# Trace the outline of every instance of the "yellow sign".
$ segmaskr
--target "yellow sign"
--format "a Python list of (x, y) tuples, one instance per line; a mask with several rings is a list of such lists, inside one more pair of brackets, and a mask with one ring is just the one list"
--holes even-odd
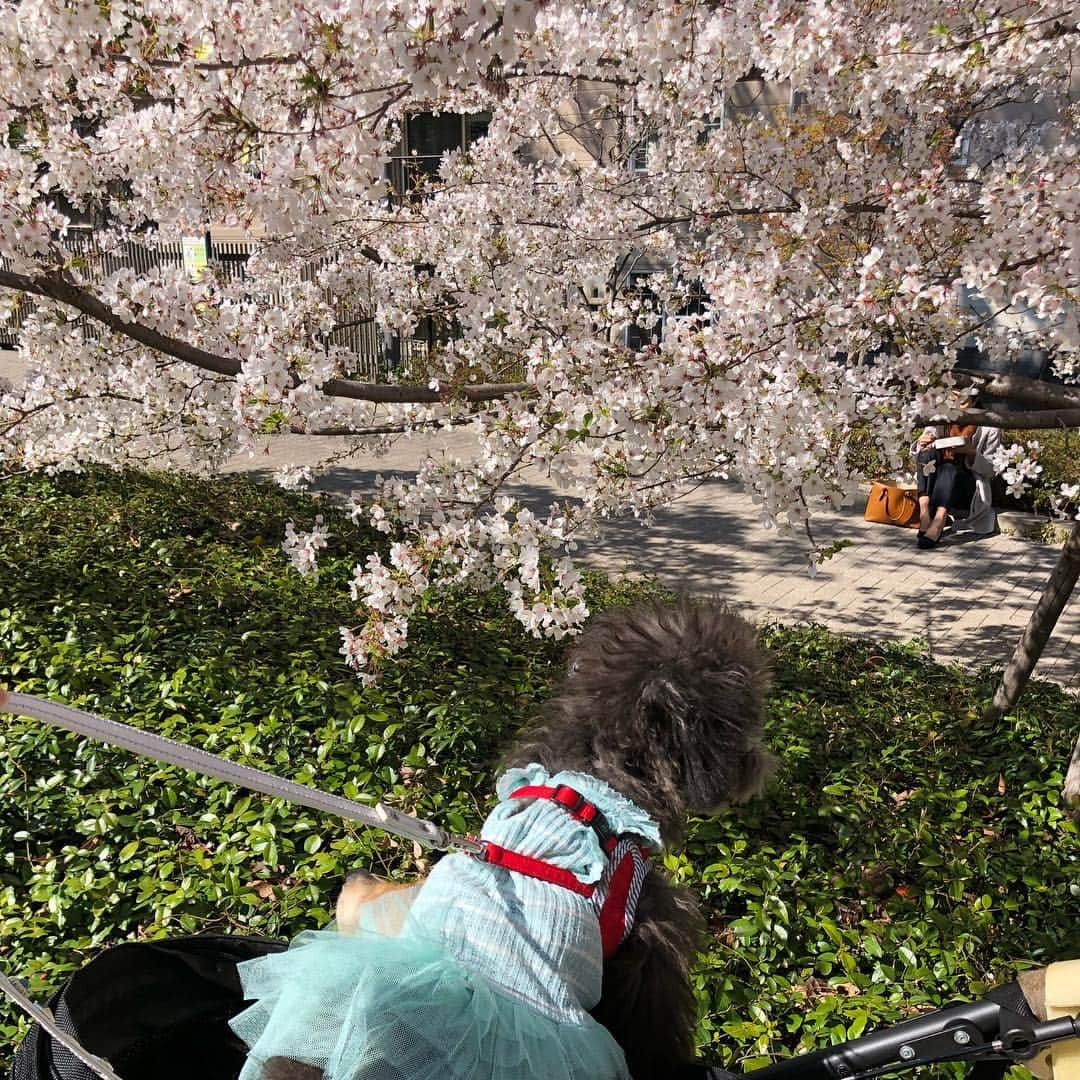
[(207, 252), (206, 241), (204, 237), (183, 237), (182, 243), (183, 266), (193, 281), (199, 281), (207, 265)]

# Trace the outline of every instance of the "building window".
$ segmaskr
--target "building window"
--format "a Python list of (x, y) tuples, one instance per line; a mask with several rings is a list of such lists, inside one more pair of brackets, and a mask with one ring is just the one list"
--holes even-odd
[(657, 141), (654, 136), (640, 143), (631, 151), (628, 162), (631, 171), (644, 174), (648, 172), (650, 158)]
[(637, 301), (639, 305), (632, 321), (627, 324), (623, 333), (624, 344), (633, 351), (640, 351), (663, 340), (663, 317), (658, 296), (648, 285), (651, 271), (632, 272), (625, 280), (624, 291), (628, 299)]
[(402, 140), (401, 153), (392, 157), (390, 177), (395, 195), (400, 196), (421, 192), (437, 182), (443, 156), (454, 150), (465, 149), (486, 135), (490, 121), (490, 113), (459, 114), (455, 113), (414, 113), (406, 116), (402, 126)]
[(634, 271), (625, 279), (624, 295), (640, 304), (631, 322), (626, 325), (623, 334), (623, 342), (628, 348), (637, 351), (662, 343), (670, 330), (695, 330), (711, 323), (710, 300), (700, 281), (681, 281), (665, 305), (649, 283), (654, 271)]

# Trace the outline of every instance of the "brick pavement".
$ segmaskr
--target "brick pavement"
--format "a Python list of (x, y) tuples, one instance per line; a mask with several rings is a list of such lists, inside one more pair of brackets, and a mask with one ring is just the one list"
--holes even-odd
[[(651, 539), (619, 526), (603, 545), (585, 553), (590, 564), (655, 573), (670, 583), (716, 594), (760, 618), (774, 618), (786, 622), (817, 622), (856, 636), (902, 641), (919, 638), (935, 661), (960, 663), (967, 667), (1002, 664), (1011, 653), (1058, 556), (1058, 549), (1001, 535), (975, 540), (959, 536), (926, 553), (916, 549), (914, 531), (864, 523), (860, 507), (847, 513), (824, 513), (815, 522), (815, 534), (823, 543), (846, 537), (855, 543), (828, 560), (812, 580), (804, 571), (804, 541), (798, 537), (777, 537), (760, 526), (749, 497), (733, 485), (715, 484), (689, 498), (680, 508), (658, 515), (658, 529)], [(1080, 691), (1080, 600), (1075, 595), (1061, 616), (1037, 669), (1039, 676)]]

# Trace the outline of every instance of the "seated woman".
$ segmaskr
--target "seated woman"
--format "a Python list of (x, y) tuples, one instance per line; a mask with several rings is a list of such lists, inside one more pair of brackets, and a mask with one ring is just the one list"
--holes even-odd
[[(942, 424), (926, 428), (915, 445), (920, 525), (917, 542), (921, 549), (933, 548), (939, 542), (950, 510), (956, 510), (965, 516), (965, 527), (979, 535), (994, 533), (996, 526), (996, 513), (992, 505), (991, 483), (996, 471), (991, 458), (1001, 445), (999, 429), (972, 425)], [(933, 444), (940, 439), (958, 437), (965, 439), (963, 446), (936, 449)]]

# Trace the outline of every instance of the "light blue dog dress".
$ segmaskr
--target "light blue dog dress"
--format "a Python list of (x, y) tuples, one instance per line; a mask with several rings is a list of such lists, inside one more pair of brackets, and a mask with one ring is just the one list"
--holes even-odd
[[(251, 1049), (240, 1080), (259, 1080), (262, 1064), (273, 1055), (292, 1058), (322, 1069), (327, 1080), (563, 1080), (629, 1080), (623, 1053), (609, 1033), (587, 1013), (601, 996), (603, 953), (599, 919), (588, 886), (598, 886), (609, 865), (598, 830), (549, 797), (509, 797), (522, 788), (567, 786), (600, 810), (611, 833), (659, 850), (659, 826), (645, 812), (599, 779), (577, 772), (548, 773), (537, 764), (505, 773), (496, 784), (500, 801), (484, 823), (480, 838), (494, 849), (544, 863), (557, 875), (569, 871), (568, 888), (462, 854), (446, 855), (417, 889), (387, 894), (362, 908), (361, 929), (349, 936), (332, 929), (299, 934), (287, 951), (242, 963), (238, 968), (246, 998), (256, 1002), (231, 1023)], [(372, 928), (387, 922), (387, 905), (408, 906), (400, 934), (391, 937)]]

